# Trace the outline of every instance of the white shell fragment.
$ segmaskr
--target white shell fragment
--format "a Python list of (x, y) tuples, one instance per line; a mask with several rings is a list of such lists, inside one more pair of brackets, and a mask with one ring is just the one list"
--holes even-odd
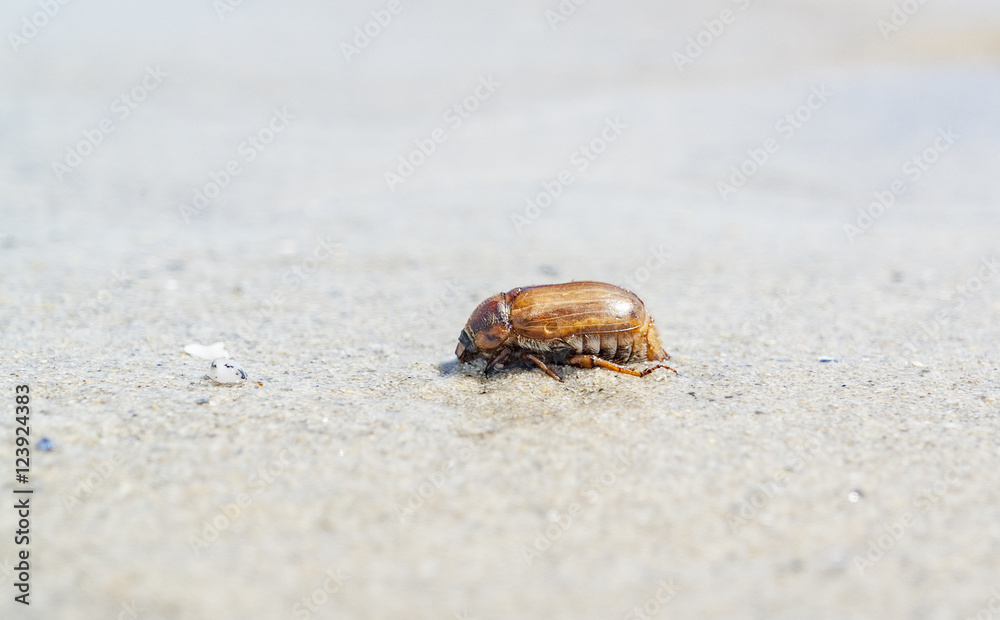
[(235, 383), (246, 380), (247, 376), (241, 365), (231, 359), (223, 358), (218, 358), (213, 361), (208, 371), (208, 377), (220, 384)]
[(217, 342), (210, 345), (205, 345), (194, 343), (188, 345), (184, 347), (184, 351), (190, 355), (198, 358), (205, 359), (229, 358), (229, 354), (225, 349), (224, 342)]

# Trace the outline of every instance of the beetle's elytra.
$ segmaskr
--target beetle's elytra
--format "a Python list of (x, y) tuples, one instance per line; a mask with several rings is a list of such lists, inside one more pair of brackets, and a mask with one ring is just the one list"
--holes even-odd
[(666, 360), (670, 357), (662, 348), (653, 320), (648, 314), (642, 301), (630, 291), (606, 283), (582, 281), (562, 284), (518, 288), (488, 298), (475, 309), (459, 337), (456, 354), (463, 363), (478, 357), (488, 358), (487, 373), (502, 362), (529, 361), (558, 381), (562, 381), (546, 364), (566, 364), (583, 368), (599, 367), (641, 377), (658, 368), (674, 369), (662, 364), (640, 371), (620, 365), (631, 362)]

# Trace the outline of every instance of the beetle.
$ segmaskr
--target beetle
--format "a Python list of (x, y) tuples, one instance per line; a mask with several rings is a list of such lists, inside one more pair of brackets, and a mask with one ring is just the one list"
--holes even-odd
[(478, 357), (489, 359), (484, 373), (507, 361), (531, 362), (555, 380), (562, 381), (547, 364), (566, 364), (583, 368), (600, 367), (642, 378), (658, 368), (674, 369), (661, 364), (640, 371), (621, 365), (630, 362), (667, 360), (671, 358), (663, 349), (652, 319), (641, 300), (631, 291), (609, 284), (591, 281), (578, 281), (561, 284), (521, 287), (489, 297), (475, 309), (460, 334), (456, 354), (460, 361), (468, 362)]

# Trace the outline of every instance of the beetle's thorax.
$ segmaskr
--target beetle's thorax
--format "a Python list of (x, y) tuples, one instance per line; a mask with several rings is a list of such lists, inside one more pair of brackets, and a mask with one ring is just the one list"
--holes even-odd
[(483, 301), (472, 314), (466, 326), (466, 331), (474, 343), (475, 352), (482, 355), (488, 355), (505, 345), (511, 336), (510, 312), (511, 308), (511, 296), (507, 293), (500, 293)]
[(489, 298), (480, 304), (469, 319), (469, 325), (473, 332), (476, 333), (487, 330), (497, 325), (501, 325), (506, 327), (510, 327), (510, 314), (511, 304), (507, 293), (500, 293)]

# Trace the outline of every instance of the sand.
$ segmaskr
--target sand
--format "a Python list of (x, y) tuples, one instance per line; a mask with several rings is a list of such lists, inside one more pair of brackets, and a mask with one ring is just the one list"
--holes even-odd
[[(1000, 603), (1000, 458), (997, 365), (1000, 91), (995, 3), (924, 4), (893, 31), (891, 2), (728, 2), (682, 7), (636, 2), (547, 3), (404, 3), (301, 3), (281, 9), (251, 2), (152, 9), (125, 2), (68, 4), (0, 57), (0, 321), (4, 492), (31, 487), (30, 608), (16, 603), (15, 510), (0, 510), (0, 618), (989, 618)], [(563, 384), (525, 368), (489, 376), (453, 357), (460, 329), (479, 300), (512, 287), (591, 278), (630, 287), (647, 303), (679, 375), (660, 371), (642, 379), (596, 370), (561, 369)], [(185, 346), (219, 342), (248, 372), (246, 383), (216, 386)], [(13, 481), (16, 385), (31, 389), (31, 484)], [(19, 0), (5, 11), (0, 31), (19, 34), (41, 5)]]

